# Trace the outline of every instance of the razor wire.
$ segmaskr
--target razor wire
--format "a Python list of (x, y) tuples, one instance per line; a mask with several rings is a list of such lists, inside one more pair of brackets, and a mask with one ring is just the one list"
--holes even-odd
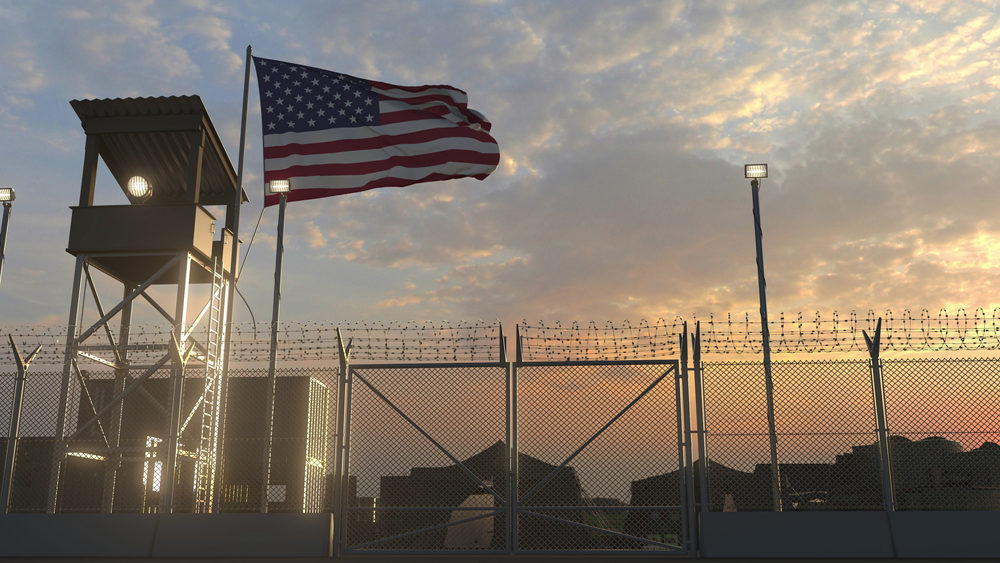
[[(863, 333), (873, 334), (880, 317), (882, 321), (881, 350), (890, 352), (929, 351), (987, 351), (1000, 349), (1000, 308), (975, 308), (971, 313), (964, 309), (884, 311), (778, 314), (769, 321), (772, 353), (868, 352)], [(615, 322), (523, 322), (518, 326), (520, 358), (529, 361), (608, 360), (656, 359), (677, 356), (686, 322), (689, 334), (700, 324), (702, 354), (756, 354), (761, 352), (760, 322), (750, 313), (665, 318)], [(385, 362), (442, 361), (502, 361), (502, 327), (498, 321), (444, 322), (297, 321), (281, 323), (278, 332), (277, 360), (285, 362), (306, 361), (335, 361), (339, 358), (338, 327), (344, 340), (352, 343), (351, 359), (360, 361)], [(43, 346), (36, 363), (54, 365), (63, 363), (66, 329), (60, 326), (12, 326), (0, 327), (0, 332), (11, 335), (23, 347)], [(238, 322), (231, 331), (233, 364), (268, 361), (270, 329)], [(129, 353), (133, 362), (154, 361), (168, 352), (171, 340), (169, 328), (158, 326), (133, 326), (130, 333)], [(111, 356), (110, 346), (96, 334), (78, 349), (98, 355)], [(0, 361), (14, 366), (11, 350), (0, 346)]]
[[(378, 362), (418, 361), (500, 361), (501, 326), (499, 322), (474, 321), (470, 322), (352, 322), (306, 321), (302, 322), (281, 322), (278, 331), (277, 360), (284, 362), (314, 361), (337, 362), (339, 358), (338, 328), (345, 346), (350, 344), (352, 360)], [(41, 344), (43, 348), (34, 362), (39, 365), (62, 365), (65, 351), (66, 328), (58, 326), (0, 326), (0, 332), (11, 335), (23, 347)], [(270, 331), (268, 327), (254, 326), (249, 323), (236, 323), (230, 333), (233, 364), (265, 362), (269, 359)], [(171, 330), (162, 326), (131, 326), (128, 350), (132, 364), (155, 361), (168, 352), (171, 345)], [(113, 356), (111, 345), (98, 333), (77, 347), (80, 351), (106, 357)], [(0, 349), (0, 362), (14, 366), (14, 358), (8, 346)]]
[[(977, 308), (970, 315), (965, 308), (951, 312), (942, 308), (935, 314), (927, 310), (877, 313), (872, 309), (862, 314), (852, 311), (842, 316), (837, 310), (825, 315), (819, 312), (790, 314), (781, 313), (769, 322), (771, 352), (779, 353), (867, 352), (864, 333), (873, 334), (881, 318), (881, 350), (893, 352), (916, 351), (983, 351), (1000, 349), (1000, 307), (989, 310)], [(688, 332), (694, 332), (696, 324), (700, 324), (701, 354), (754, 354), (762, 352), (761, 323), (749, 313), (735, 314), (692, 316), (686, 319), (678, 315), (669, 321), (661, 318), (654, 321), (589, 323), (522, 323), (519, 328), (521, 358), (534, 361), (558, 361), (580, 359), (619, 360), (664, 358), (677, 354), (686, 322)]]

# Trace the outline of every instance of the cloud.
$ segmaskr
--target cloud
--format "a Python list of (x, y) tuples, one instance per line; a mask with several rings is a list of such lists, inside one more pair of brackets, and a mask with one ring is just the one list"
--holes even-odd
[[(359, 318), (382, 315), (481, 317), (536, 316), (590, 319), (665, 316), (702, 311), (756, 310), (757, 291), (749, 189), (739, 172), (743, 161), (770, 162), (772, 172), (761, 193), (766, 271), (772, 309), (931, 307), (938, 303), (995, 301), (991, 276), (1000, 229), (991, 206), (1000, 177), (1000, 82), (1000, 17), (988, 2), (627, 2), (437, 2), (252, 4), (239, 12), (229, 4), (189, 0), (181, 3), (117, 2), (60, 5), (25, 3), (0, 6), (0, 26), (14, 51), (0, 65), (9, 80), (1, 89), (0, 123), (15, 141), (4, 145), (12, 183), (53, 186), (44, 199), (63, 202), (59, 211), (26, 194), (17, 220), (46, 227), (30, 235), (32, 260), (20, 263), (22, 281), (65, 258), (66, 205), (75, 202), (83, 138), (67, 102), (71, 98), (196, 93), (202, 96), (235, 165), (240, 127), (241, 46), (248, 41), (259, 54), (402, 84), (449, 83), (469, 91), (470, 105), (491, 118), (502, 152), (502, 169), (485, 181), (463, 180), (383, 190), (289, 206), (286, 237), (286, 293), (307, 296), (284, 304), (289, 316), (315, 317), (317, 311)], [(244, 185), (253, 202), (244, 210), (244, 241), (261, 203), (260, 111), (251, 95)], [(252, 302), (268, 302), (273, 254), (253, 252), (241, 286)], [(48, 288), (42, 281), (11, 310), (62, 302), (64, 287)], [(254, 242), (274, 249), (274, 213), (268, 211)]]

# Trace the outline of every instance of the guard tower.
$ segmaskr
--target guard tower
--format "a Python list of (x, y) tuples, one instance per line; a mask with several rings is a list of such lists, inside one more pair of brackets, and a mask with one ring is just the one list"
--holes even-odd
[[(216, 484), (224, 383), (226, 324), (232, 276), (231, 261), (240, 205), (248, 198), (239, 188), (236, 174), (199, 96), (70, 101), (87, 136), (79, 204), (73, 209), (67, 252), (76, 257), (47, 505), (49, 513), (68, 509), (65, 501), (85, 495), (95, 500), (85, 509), (104, 512), (120, 511), (171, 512), (181, 507), (196, 512), (212, 512), (217, 503)], [(130, 334), (134, 305), (151, 306), (164, 329), (152, 332), (160, 343), (143, 343), (144, 364), (131, 362)], [(103, 161), (128, 203), (120, 205), (94, 205), (99, 159)], [(102, 273), (102, 287), (123, 287), (113, 306), (102, 302), (94, 276)], [(225, 206), (225, 223), (220, 230), (207, 206)], [(99, 320), (83, 322), (87, 301), (88, 313)], [(84, 463), (86, 479), (72, 467)]]

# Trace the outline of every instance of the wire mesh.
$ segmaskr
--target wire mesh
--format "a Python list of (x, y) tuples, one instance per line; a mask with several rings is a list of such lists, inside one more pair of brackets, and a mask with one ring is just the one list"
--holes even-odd
[(678, 446), (679, 421), (676, 382), (678, 374), (676, 362), (637, 363), (516, 365), (517, 434), (517, 549), (525, 551), (633, 551), (655, 549), (682, 550), (685, 524), (681, 510), (681, 467)]
[(318, 513), (331, 511), (336, 432), (336, 400), (338, 369), (331, 368), (284, 368), (276, 370), (269, 470), (265, 468), (265, 457), (268, 441), (264, 414), (267, 408), (267, 370), (262, 368), (231, 370), (227, 394), (225, 427), (221, 448), (221, 494), (219, 510), (223, 512), (259, 512), (265, 495), (268, 512)]
[[(170, 370), (158, 370), (127, 394), (117, 407), (107, 408), (118, 393), (114, 371), (82, 371), (83, 379), (70, 378), (67, 396), (66, 453), (59, 477), (57, 512), (103, 512), (136, 513), (157, 512), (165, 483)], [(329, 389), (335, 388), (336, 370), (314, 369), (282, 369), (277, 372), (276, 408), (270, 489), (274, 498), (268, 511), (320, 512), (329, 510), (327, 475), (333, 464), (333, 406)], [(257, 511), (265, 476), (263, 472), (264, 431), (263, 419), (266, 370), (235, 370), (231, 375), (227, 423), (215, 463), (224, 469), (218, 477), (221, 512)], [(62, 373), (28, 371), (11, 494), (10, 512), (43, 512), (48, 508)], [(193, 512), (195, 508), (198, 463), (201, 438), (203, 377), (184, 377), (175, 487), (171, 506), (173, 512)], [(115, 418), (121, 421), (116, 433)]]
[(435, 550), (458, 551), (499, 551), (507, 549), (506, 534), (507, 476), (509, 464), (507, 421), (507, 365), (457, 365), (437, 364), (433, 365), (352, 366), (349, 479), (346, 503), (346, 545), (352, 551), (418, 551)]
[(887, 421), (891, 432), (890, 445), (893, 484), (897, 509), (906, 510), (1000, 510), (1000, 373), (1000, 358), (967, 358), (950, 360), (883, 360), (882, 367), (886, 400)]
[[(878, 468), (877, 449), (869, 364), (862, 360), (840, 361), (772, 362), (776, 437), (783, 510), (858, 510), (881, 509), (882, 501)], [(704, 362), (703, 367), (708, 464), (709, 510), (771, 510), (773, 506), (769, 429), (767, 421), (764, 367), (761, 362)]]

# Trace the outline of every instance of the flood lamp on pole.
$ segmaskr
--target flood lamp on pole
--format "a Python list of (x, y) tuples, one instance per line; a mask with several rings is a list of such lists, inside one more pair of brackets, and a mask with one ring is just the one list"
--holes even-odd
[(775, 511), (782, 511), (780, 471), (777, 454), (777, 443), (772, 375), (770, 353), (770, 340), (768, 324), (762, 244), (762, 233), (760, 217), (759, 198), (760, 181), (768, 177), (768, 169), (767, 164), (745, 164), (745, 178), (750, 180), (752, 194), (757, 266), (763, 354), (768, 427), (770, 451), (772, 491), (772, 504)]
[(269, 354), (268, 387), (265, 397), (266, 404), (265, 421), (265, 446), (262, 458), (262, 473), (264, 477), (261, 488), (259, 509), (262, 513), (268, 511), (268, 500), (273, 429), (274, 398), (276, 383), (275, 377), (276, 363), (277, 335), (279, 319), (281, 274), (283, 251), (283, 241), (284, 219), (288, 193), (291, 188), (289, 179), (279, 180), (275, 179), (269, 182), (268, 188), (270, 193), (279, 195), (279, 210), (276, 243), (276, 254), (270, 346)]
[(2, 280), (2, 275), (5, 251), (6, 237), (9, 219), (11, 211), (11, 207), (16, 195), (13, 187), (4, 187), (0, 189), (0, 202), (2, 202), (3, 210), (2, 225), (0, 225), (0, 280)]

